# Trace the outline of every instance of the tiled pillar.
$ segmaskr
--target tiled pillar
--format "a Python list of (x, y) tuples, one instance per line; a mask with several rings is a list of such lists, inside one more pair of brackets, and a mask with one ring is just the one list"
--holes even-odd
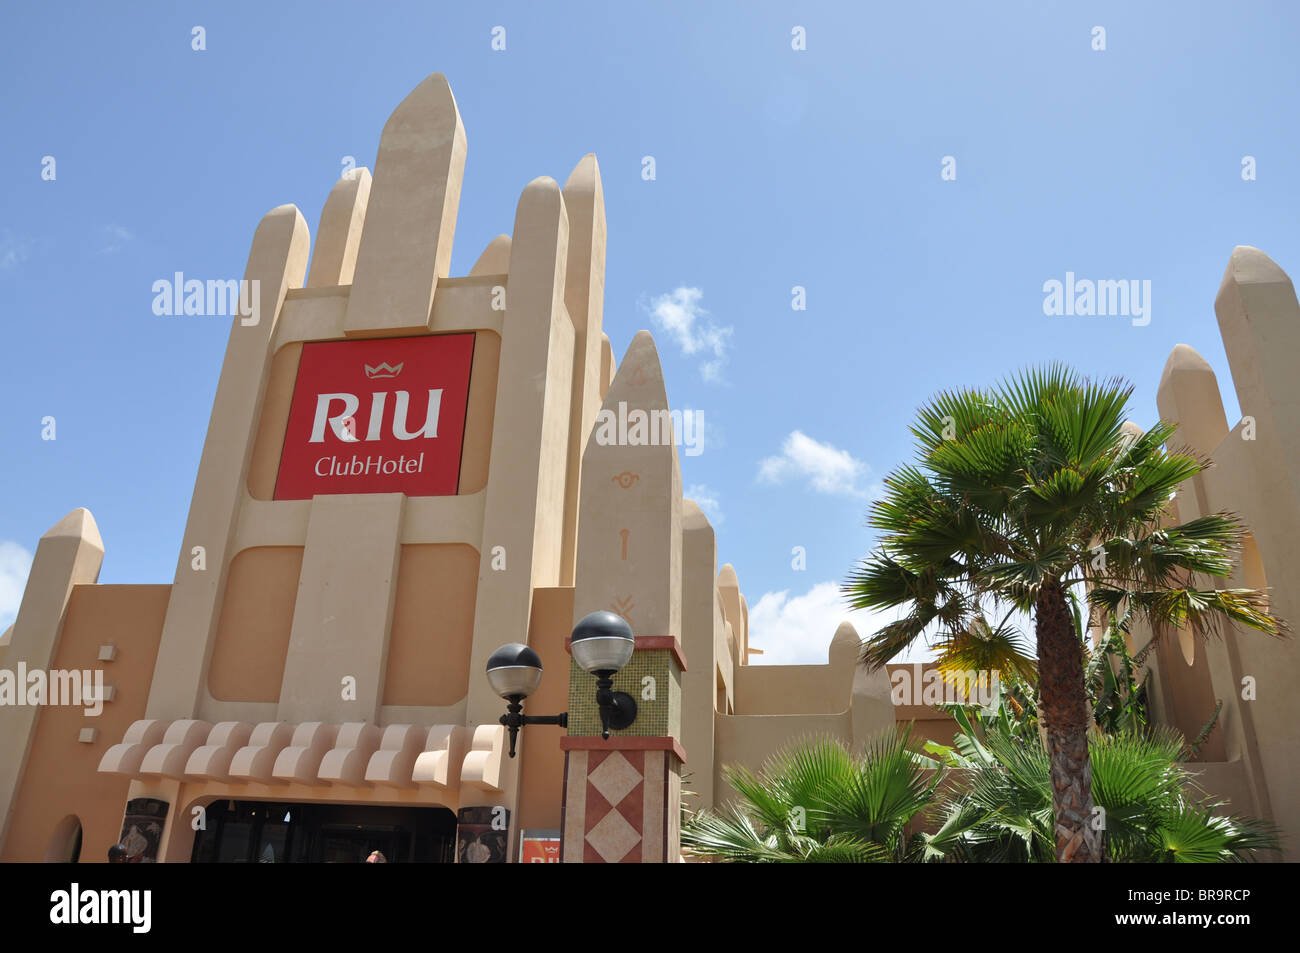
[(571, 663), (568, 736), (560, 742), (566, 753), (562, 861), (568, 863), (659, 863), (680, 861), (681, 770), (686, 757), (680, 743), (682, 652), (675, 639), (640, 637), (630, 664), (614, 678), (614, 690), (627, 692), (638, 701), (637, 719), (627, 730), (613, 732), (608, 740), (601, 739), (595, 678)]

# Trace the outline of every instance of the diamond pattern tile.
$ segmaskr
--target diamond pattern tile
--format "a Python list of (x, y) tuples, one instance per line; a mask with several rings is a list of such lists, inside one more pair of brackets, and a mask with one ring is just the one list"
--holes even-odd
[(623, 859), (641, 840), (641, 836), (633, 826), (616, 810), (611, 810), (587, 833), (586, 840), (600, 855), (606, 863), (616, 863)]
[(618, 751), (613, 751), (590, 773), (588, 780), (611, 805), (616, 805), (629, 793), (641, 783), (642, 777), (639, 771)]

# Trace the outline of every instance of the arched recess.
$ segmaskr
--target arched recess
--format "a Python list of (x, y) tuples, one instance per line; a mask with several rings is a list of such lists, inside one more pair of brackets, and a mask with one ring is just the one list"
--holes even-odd
[[(1167, 719), (1188, 739), (1197, 735), (1206, 723), (1219, 699), (1215, 692), (1204, 647), (1197, 644), (1189, 631), (1167, 632), (1181, 649), (1181, 655), (1167, 645), (1168, 639), (1158, 645), (1157, 653), (1166, 697)], [(1221, 586), (1242, 586), (1265, 593), (1267, 606), (1267, 580), (1261, 554), (1253, 535), (1244, 533), (1239, 569), (1232, 581), (1210, 580), (1211, 584)], [(1228, 760), (1226, 740), (1221, 724), (1216, 726), (1193, 760), (1211, 762)], [(1240, 660), (1236, 640), (1240, 632), (1224, 622), (1224, 641), (1229, 659), (1228, 685), (1239, 683)], [(1243, 718), (1249, 717), (1249, 712), (1243, 712)]]
[(45, 857), (46, 863), (79, 863), (83, 837), (82, 825), (78, 817), (70, 814), (60, 821), (52, 834)]

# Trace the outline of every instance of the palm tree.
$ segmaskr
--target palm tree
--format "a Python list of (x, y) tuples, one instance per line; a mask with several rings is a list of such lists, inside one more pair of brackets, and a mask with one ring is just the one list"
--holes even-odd
[[(1109, 862), (1174, 863), (1239, 862), (1253, 860), (1258, 851), (1281, 849), (1276, 830), (1269, 822), (1221, 813), (1223, 802), (1190, 799), (1188, 791), (1195, 790), (1194, 776), (1179, 763), (1184, 741), (1176, 732), (1164, 729), (1141, 733), (1125, 730), (1113, 735), (1095, 733), (1090, 740), (1094, 790), (1100, 811), (1096, 827), (1104, 833), (1104, 855)], [(931, 861), (1049, 862), (1055, 859), (1050, 761), (1036, 733), (1009, 733), (1004, 722), (986, 718), (977, 732), (968, 720), (959, 720), (963, 729), (955, 738), (956, 749), (929, 746), (941, 759), (935, 763), (968, 772), (944, 807), (945, 816), (935, 832), (921, 835), (920, 857)]]
[(1148, 725), (1147, 704), (1148, 687), (1151, 673), (1148, 669), (1139, 680), (1138, 670), (1155, 644), (1149, 643), (1135, 657), (1129, 653), (1126, 642), (1128, 611), (1122, 617), (1111, 619), (1101, 643), (1086, 661), (1085, 680), (1087, 691), (1093, 705), (1094, 721), (1104, 734), (1117, 734), (1122, 731), (1140, 732)]
[(889, 729), (868, 744), (860, 757), (854, 757), (839, 740), (821, 739), (793, 745), (767, 761), (758, 774), (739, 766), (725, 766), (724, 774), (742, 800), (720, 811), (702, 810), (686, 818), (682, 830), (682, 845), (695, 855), (733, 862), (888, 862), (908, 859), (919, 845), (919, 835), (908, 836), (908, 824), (930, 805), (945, 774), (941, 768), (930, 774), (929, 767), (910, 747), (908, 732)]
[(1174, 526), (1159, 525), (1178, 486), (1208, 466), (1207, 461), (1164, 449), (1176, 427), (1162, 422), (1144, 434), (1124, 426), (1131, 387), (1121, 381), (1089, 382), (1061, 365), (1023, 373), (994, 389), (945, 392), (922, 408), (912, 431), (919, 443), (919, 463), (896, 470), (884, 481), (885, 496), (874, 504), (869, 524), (881, 532), (878, 549), (852, 572), (843, 589), (852, 608), (905, 608), (903, 616), (865, 642), (863, 661), (881, 667), (933, 626), (950, 635), (963, 632), (984, 609), (1008, 610), (994, 632), (1003, 630), (1014, 609), (1033, 614), (1037, 640), (1038, 684), (1050, 763), (1055, 851), (1059, 861), (1094, 862), (1102, 860), (1101, 835), (1093, 826), (1093, 796), (1087, 732), (1094, 718), (1085, 689), (1082, 641), (1077, 637), (1066, 595), (1073, 585), (1085, 584), (1091, 606), (1112, 616), (1125, 609), (1155, 624), (1207, 634), (1224, 618), (1278, 636), (1284, 625), (1269, 614), (1263, 595), (1248, 589), (1196, 589), (1195, 575), (1223, 578), (1230, 575), (1243, 530), (1235, 516), (1221, 512)]

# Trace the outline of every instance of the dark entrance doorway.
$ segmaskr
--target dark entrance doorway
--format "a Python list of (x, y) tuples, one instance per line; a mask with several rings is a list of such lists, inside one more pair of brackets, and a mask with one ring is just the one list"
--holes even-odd
[(222, 801), (209, 804), (206, 813), (206, 829), (196, 832), (191, 861), (197, 863), (363, 863), (372, 851), (381, 850), (388, 862), (454, 862), (457, 816), (447, 808), (310, 803)]

